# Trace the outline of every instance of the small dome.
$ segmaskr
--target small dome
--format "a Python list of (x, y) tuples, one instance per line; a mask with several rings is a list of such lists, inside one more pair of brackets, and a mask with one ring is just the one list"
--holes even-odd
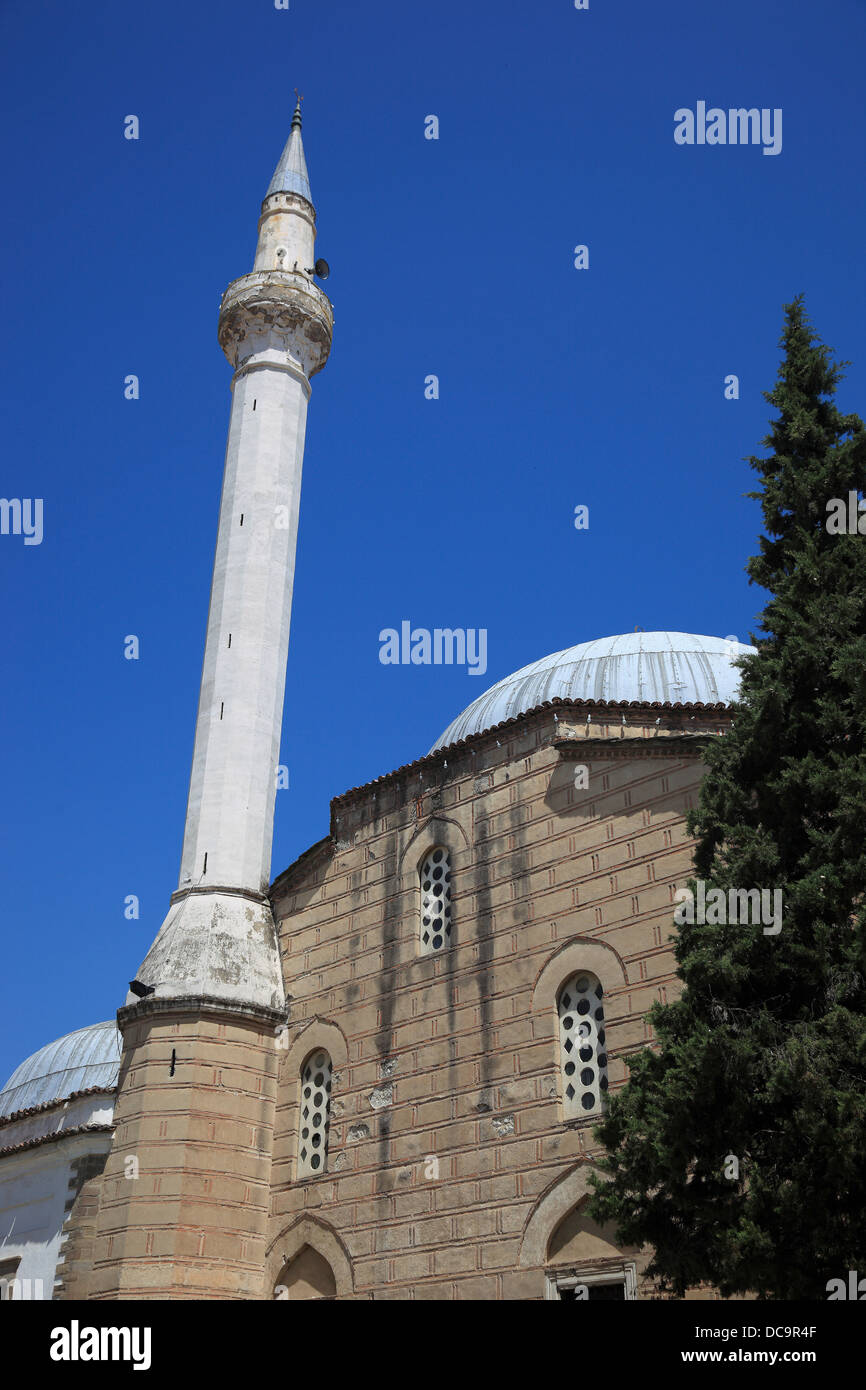
[(728, 704), (736, 698), (740, 675), (731, 660), (755, 649), (730, 639), (662, 631), (632, 633), (585, 642), (541, 659), (502, 679), (471, 703), (444, 731), (430, 752), (469, 737), (553, 699), (615, 702)]
[(120, 1065), (121, 1037), (113, 1020), (79, 1029), (41, 1048), (19, 1065), (0, 1092), (0, 1116), (9, 1114), (68, 1097), (71, 1093), (95, 1087), (112, 1087), (116, 1085)]

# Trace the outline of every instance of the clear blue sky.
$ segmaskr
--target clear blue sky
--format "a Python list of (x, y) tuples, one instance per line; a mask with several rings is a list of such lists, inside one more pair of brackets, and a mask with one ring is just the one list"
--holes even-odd
[[(843, 408), (866, 412), (863, 63), (866, 10), (861, 0), (730, 0), (723, 5), (594, 0), (580, 13), (570, 0), (292, 1), (287, 12), (267, 0), (148, 0), (148, 4), (6, 0), (0, 15), (4, 222), (3, 453), (0, 496), (44, 499), (44, 543), (2, 535), (2, 1076), (50, 1038), (113, 1014), (164, 916), (179, 864), (229, 406), (230, 370), (216, 342), (217, 303), (226, 284), (252, 267), (258, 208), (288, 133), (295, 84), (305, 93), (304, 138), (337, 324), (330, 363), (312, 383), (282, 749), (291, 788), (278, 794), (273, 876), (328, 830), (330, 797), (425, 753), (447, 722), (490, 683), (533, 659), (590, 637), (660, 627), (747, 639), (763, 601), (742, 573), (761, 522), (744, 460), (765, 432), (784, 302), (802, 290), (818, 332), (853, 364), (839, 396)], [(417, 626), (486, 627), (490, 669), (483, 680), (455, 668), (382, 666), (377, 633), (408, 618)], [(674, 145), (674, 110), (697, 104), (783, 108), (783, 150)], [(125, 374), (140, 375), (141, 400), (123, 400)], [(123, 660), (123, 637), (140, 636), (141, 660)], [(140, 116), (141, 140), (123, 140), (125, 115)], [(590, 246), (590, 269), (573, 269), (574, 245)], [(740, 376), (740, 400), (723, 399), (726, 374)], [(424, 400), (426, 374), (440, 376), (441, 399)], [(577, 504), (591, 507), (588, 533), (572, 526)], [(141, 898), (141, 920), (124, 920), (125, 896)], [(439, 142), (423, 139), (426, 115), (440, 117)]]

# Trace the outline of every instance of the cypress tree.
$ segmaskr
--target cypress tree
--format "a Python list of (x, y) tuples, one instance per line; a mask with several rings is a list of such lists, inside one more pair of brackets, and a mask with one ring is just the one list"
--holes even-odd
[(858, 415), (841, 415), (834, 401), (843, 366), (813, 333), (800, 296), (784, 308), (783, 357), (775, 387), (763, 395), (777, 413), (763, 442), (770, 455), (752, 459), (766, 534), (746, 568), (751, 581), (769, 591), (753, 653), (740, 659), (741, 687), (731, 730), (708, 747), (706, 778), (687, 826), (695, 839), (693, 892), (699, 880), (710, 890), (782, 890), (781, 929), (775, 934), (762, 923), (686, 922), (674, 929), (681, 998), (650, 1010), (658, 1048), (641, 1050), (596, 1133), (606, 1150), (590, 1207), (597, 1220), (614, 1222), (621, 1242), (654, 1247), (651, 1271), (662, 1290), (681, 1298), (687, 1288), (706, 1280), (726, 1296), (743, 1292), (774, 1299), (827, 1299), (829, 1280), (866, 1275), (866, 571), (866, 534), (840, 534), (831, 500), (866, 492), (866, 432)]

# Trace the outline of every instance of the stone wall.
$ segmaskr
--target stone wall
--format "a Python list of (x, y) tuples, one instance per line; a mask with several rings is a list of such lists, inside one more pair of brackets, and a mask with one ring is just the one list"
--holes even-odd
[(54, 1290), (54, 1298), (61, 1301), (82, 1301), (90, 1298), (93, 1248), (93, 1243), (102, 1188), (100, 1179), (105, 1167), (108, 1149), (104, 1153), (86, 1155), (72, 1164), (60, 1256)]
[(148, 1000), (119, 1012), (119, 1023), (125, 1038), (115, 1115), (116, 1131), (101, 1185), (93, 1239), (89, 1296), (98, 1299), (137, 1298), (254, 1299), (263, 1296), (262, 1273), (265, 1262), (276, 1069), (274, 1037), (277, 1018), (198, 1000)]
[[(267, 1283), (271, 1288), (305, 1244), (331, 1262), (340, 1298), (544, 1298), (545, 1269), (568, 1265), (601, 1272), (631, 1264), (638, 1283), (644, 1260), (617, 1247), (584, 1213), (597, 1117), (564, 1120), (556, 1005), (560, 987), (576, 970), (592, 970), (603, 983), (610, 1086), (623, 1084), (628, 1055), (653, 1040), (645, 1016), (653, 1001), (673, 998), (677, 988), (671, 944), (675, 892), (692, 873), (685, 814), (696, 802), (705, 738), (725, 731), (722, 710), (574, 709), (538, 711), (335, 800), (331, 834), (276, 881), (272, 891), (292, 1020), (280, 1054)], [(300, 1068), (313, 1049), (328, 1049), (334, 1068), (327, 1171), (297, 1182)], [(434, 956), (419, 954), (419, 862), (433, 845), (447, 846), (452, 856), (453, 945)]]

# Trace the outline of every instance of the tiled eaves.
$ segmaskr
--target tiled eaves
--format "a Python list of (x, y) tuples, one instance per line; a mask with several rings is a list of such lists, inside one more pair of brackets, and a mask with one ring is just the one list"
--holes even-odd
[(115, 1130), (112, 1124), (99, 1123), (75, 1126), (19, 1142), (19, 1143), (0, 1147), (0, 1158), (47, 1144), (53, 1143), (84, 1134), (106, 1133), (111, 1134)]
[(32, 1107), (12, 1112), (8, 1115), (0, 1116), (0, 1129), (14, 1122), (54, 1109), (65, 1106), (68, 1102), (96, 1094), (115, 1095), (117, 1087), (96, 1086), (75, 1091), (66, 1096), (58, 1097), (50, 1101), (44, 1102)]
[(555, 697), (517, 715), (441, 748), (357, 787), (348, 790), (331, 800), (331, 811), (364, 798), (371, 791), (439, 761), (447, 761), (448, 756), (478, 744), (486, 737), (512, 729), (531, 718), (550, 710), (585, 711), (590, 712), (635, 710), (676, 712), (733, 713), (733, 707), (727, 703), (635, 701), (569, 700)]

